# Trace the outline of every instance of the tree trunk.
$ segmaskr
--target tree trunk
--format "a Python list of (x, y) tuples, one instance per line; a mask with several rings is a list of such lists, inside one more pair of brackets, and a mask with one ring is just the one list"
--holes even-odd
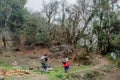
[(101, 40), (100, 42), (99, 40), (96, 48), (96, 52), (97, 54), (101, 52), (102, 44)]
[(5, 36), (3, 36), (2, 40), (3, 42), (4, 48), (5, 50), (7, 45), (6, 44), (6, 40)]

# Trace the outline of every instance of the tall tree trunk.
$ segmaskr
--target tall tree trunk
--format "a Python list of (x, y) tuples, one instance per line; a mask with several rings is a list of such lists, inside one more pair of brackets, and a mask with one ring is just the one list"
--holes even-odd
[(68, 43), (72, 43), (71, 40), (71, 36), (70, 32), (68, 28), (66, 28), (66, 32), (67, 40)]

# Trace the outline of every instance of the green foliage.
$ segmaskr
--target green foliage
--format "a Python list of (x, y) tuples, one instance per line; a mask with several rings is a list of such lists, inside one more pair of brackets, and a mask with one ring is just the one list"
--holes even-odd
[(93, 24), (94, 29), (98, 30), (99, 27), (98, 22), (99, 21), (94, 21)]
[(7, 76), (5, 80), (22, 80), (20, 79), (25, 80), (29, 80), (29, 76), (18, 77), (17, 75), (13, 75), (11, 76)]
[(47, 34), (45, 33), (39, 33), (39, 34), (35, 36), (35, 40), (37, 40), (35, 42), (39, 44), (45, 44), (46, 41), (47, 43)]
[(16, 28), (21, 25), (21, 24), (23, 21), (22, 13), (26, 0), (20, 0), (22, 1), (18, 0), (1, 0), (0, 3), (0, 4), (4, 6), (1, 6), (0, 11), (0, 18), (1, 16), (0, 22), (3, 24), (0, 24), (0, 26), (4, 27), (8, 27), (12, 30), (16, 30), (14, 29)]
[(103, 41), (106, 39), (106, 34), (104, 33), (102, 33), (98, 35), (98, 40)]
[(61, 74), (57, 74), (56, 77), (60, 79), (63, 79), (64, 77), (65, 76)]
[(107, 54), (108, 59), (110, 60), (113, 65), (114, 67), (114, 65), (120, 68), (120, 62), (119, 55), (117, 59), (113, 59), (111, 55), (109, 54)]
[(18, 30), (23, 24), (25, 20), (23, 16), (23, 13), (22, 13), (24, 10), (24, 6), (26, 2), (26, 0), (0, 0), (0, 6), (1, 4), (0, 9), (0, 27), (3, 27), (1, 28), (2, 30), (1, 35), (2, 37), (0, 38), (4, 37), (5, 39), (4, 44), (5, 42), (4, 48), (6, 48), (6, 45), (9, 43), (6, 43), (6, 40), (14, 39), (12, 40), (16, 41), (19, 39), (17, 37), (17, 39), (13, 36), (18, 36), (16, 37), (20, 36), (16, 33), (19, 33), (17, 32)]
[(116, 45), (120, 45), (120, 34), (116, 35), (114, 39), (113, 38), (112, 43)]
[(0, 61), (0, 65), (3, 65), (5, 63), (2, 61)]
[(21, 34), (24, 33), (26, 34), (27, 41), (25, 42), (30, 43), (42, 44), (45, 43), (47, 38), (46, 25), (47, 25), (45, 19), (41, 17), (41, 14), (36, 12), (37, 13), (33, 13), (31, 14), (27, 12), (25, 12), (25, 20), (26, 20), (22, 27), (18, 30)]
[(94, 20), (92, 26), (93, 24), (93, 33), (95, 33), (98, 39), (97, 43), (98, 41), (98, 43), (101, 42), (101, 44), (96, 47), (99, 47), (99, 51), (101, 51), (107, 53), (112, 50), (117, 46), (119, 45), (119, 41), (120, 41), (119, 35), (120, 29), (119, 30), (120, 26), (120, 21), (118, 17), (119, 17), (119, 12), (120, 11), (116, 10), (117, 11), (111, 10), (110, 6), (111, 8), (111, 5), (115, 4), (113, 2), (112, 4), (108, 2), (110, 2), (110, 0), (105, 0), (103, 1), (96, 1), (97, 4), (98, 2), (99, 8), (98, 6), (98, 10), (95, 15), (96, 17)]
[(61, 68), (56, 68), (55, 70), (50, 72), (51, 73), (47, 73), (48, 78), (51, 80), (61, 79), (65, 78), (65, 74), (63, 69)]
[(103, 80), (102, 75), (103, 77), (103, 74), (97, 71), (93, 71), (86, 73), (83, 78), (85, 79), (83, 80)]
[(10, 66), (5, 66), (7, 65), (4, 66), (0, 69), (7, 70), (13, 70), (15, 69)]
[(120, 59), (118, 57), (118, 59), (114, 61), (115, 67), (116, 65), (119, 69), (120, 67)]
[(40, 74), (42, 73), (38, 70), (33, 70), (32, 73), (36, 74)]
[(113, 59), (111, 55), (109, 54), (107, 54), (106, 57), (112, 61)]

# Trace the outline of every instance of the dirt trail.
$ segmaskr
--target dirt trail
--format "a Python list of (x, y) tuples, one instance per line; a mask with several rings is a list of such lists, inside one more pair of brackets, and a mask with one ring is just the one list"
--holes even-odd
[(98, 69), (103, 66), (110, 64), (109, 63), (107, 59), (101, 56), (93, 56), (95, 57), (94, 60), (94, 61), (98, 62), (98, 64), (94, 64), (96, 65), (90, 67), (90, 68), (83, 70), (77, 70), (69, 73), (75, 73), (79, 72), (92, 71)]
[[(109, 63), (107, 59), (102, 57), (103, 56), (98, 56), (100, 57), (95, 57), (95, 61), (97, 61), (99, 63), (95, 65), (90, 67), (90, 68), (83, 70), (79, 70), (71, 72), (69, 73), (75, 73), (79, 72), (92, 71), (98, 69), (103, 66), (108, 65), (108, 63)], [(38, 74), (31, 76), (32, 77), (28, 80), (50, 80), (46, 77), (48, 76), (43, 75), (39, 75)]]
[[(79, 72), (92, 71), (98, 69), (105, 65), (108, 65), (109, 63), (107, 59), (101, 56), (95, 55), (93, 55), (94, 59), (93, 61), (98, 62), (98, 63), (86, 69), (83, 70), (79, 69), (81, 70), (76, 70), (69, 73), (75, 73)], [(31, 58), (29, 58), (29, 57), (30, 53), (29, 52), (25, 52), (25, 53), (29, 53), (29, 54), (26, 54), (26, 57), (24, 54), (25, 57), (22, 57), (23, 55), (19, 54), (14, 55), (17, 57), (12, 56), (14, 57), (8, 57), (7, 56), (8, 60), (6, 60), (6, 57), (0, 57), (2, 61), (3, 59), (3, 62), (8, 61), (8, 63), (10, 63), (14, 61), (15, 60), (20, 63), (18, 64), (21, 65), (24, 63), (26, 66), (27, 62), (30, 62)], [(42, 74), (31, 74), (28, 80), (49, 80), (47, 76)], [(39, 51), (35, 50), (36, 55), (35, 53), (33, 56), (35, 55), (40, 56), (45, 53), (49, 53), (50, 54), (48, 50), (46, 49), (42, 49), (38, 50)], [(39, 61), (37, 60), (39, 59), (31, 59), (36, 61), (35, 62)], [(21, 56), (22, 58), (21, 60)], [(23, 61), (21, 61), (22, 59)], [(33, 64), (32, 62), (31, 64)], [(33, 52), (34, 54), (34, 51)]]
[(89, 69), (89, 70), (93, 70), (98, 69), (101, 67), (109, 64), (108, 60), (104, 57), (100, 56), (98, 58), (97, 56), (95, 62), (96, 60), (100, 63), (90, 68)]

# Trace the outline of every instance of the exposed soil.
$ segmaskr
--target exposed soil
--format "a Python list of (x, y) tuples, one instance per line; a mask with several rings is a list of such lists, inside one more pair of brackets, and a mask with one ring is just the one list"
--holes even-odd
[[(48, 53), (46, 54), (50, 55), (54, 53), (50, 52), (48, 48), (45, 48), (37, 47), (33, 50), (28, 50), (18, 51), (4, 52), (4, 54), (0, 56), (0, 61), (1, 61), (8, 65), (15, 67), (15, 66), (20, 67), (27, 67), (29, 70), (29, 68), (33, 68), (35, 69), (41, 66), (40, 63), (40, 58), (42, 55)], [(93, 56), (92, 63), (93, 64), (89, 69), (88, 67), (87, 71), (93, 71), (99, 69), (104, 66), (107, 65), (109, 65), (109, 60), (106, 59), (106, 58), (99, 55), (91, 55)], [(112, 73), (107, 72), (105, 76), (106, 78), (106, 80), (119, 80), (120, 78), (120, 72), (118, 71), (116, 70), (118, 69), (114, 69), (113, 71), (112, 69)], [(51, 58), (50, 57), (49, 62), (50, 66), (54, 67), (58, 67), (62, 65), (61, 63), (61, 59)], [(45, 75), (31, 74), (29, 76), (29, 80), (48, 80), (48, 79)], [(84, 70), (82, 71), (77, 70), (74, 72), (78, 73), (79, 71), (79, 73), (86, 72)], [(61, 51), (57, 51), (60, 52), (61, 54)], [(115, 74), (112, 74), (113, 73)]]

